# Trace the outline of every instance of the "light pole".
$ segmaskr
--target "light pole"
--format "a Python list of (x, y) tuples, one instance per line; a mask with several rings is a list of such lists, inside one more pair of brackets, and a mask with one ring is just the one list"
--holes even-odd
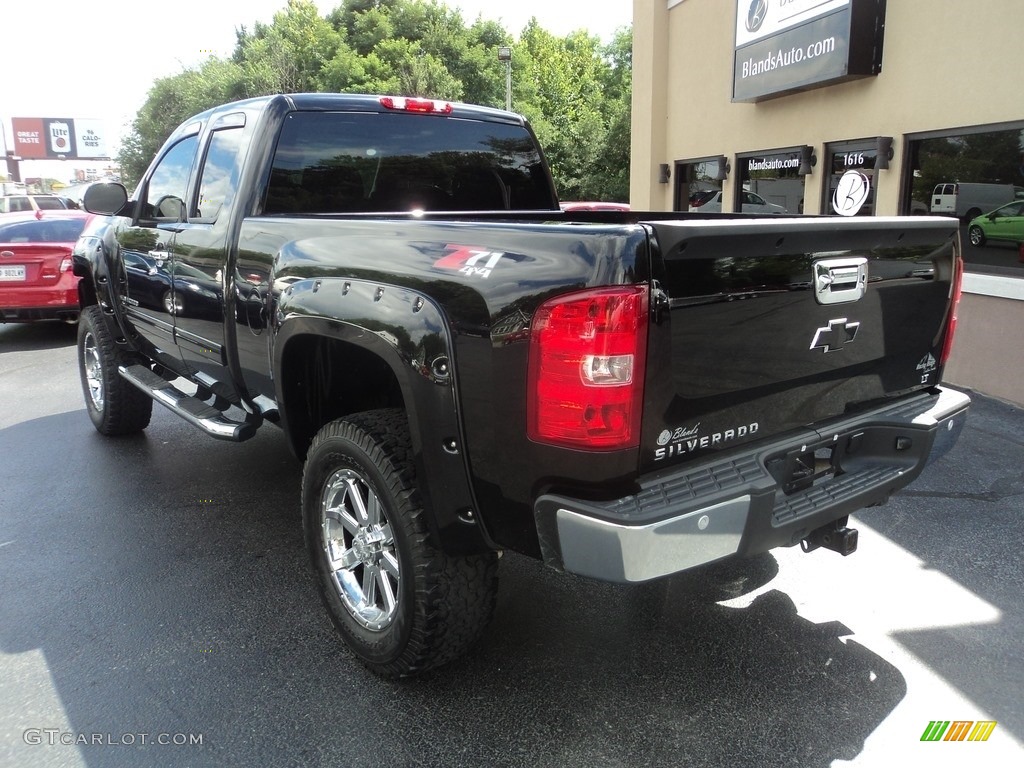
[(498, 60), (505, 62), (506, 72), (506, 110), (511, 112), (511, 57), (511, 48), (506, 46), (498, 47)]

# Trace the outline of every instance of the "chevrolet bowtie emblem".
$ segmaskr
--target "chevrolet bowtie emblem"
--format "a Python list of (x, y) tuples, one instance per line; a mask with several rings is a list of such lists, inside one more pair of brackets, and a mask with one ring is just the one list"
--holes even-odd
[(845, 344), (854, 341), (860, 326), (860, 322), (850, 322), (845, 318), (830, 320), (827, 326), (817, 329), (810, 350), (821, 349), (826, 353), (842, 349)]

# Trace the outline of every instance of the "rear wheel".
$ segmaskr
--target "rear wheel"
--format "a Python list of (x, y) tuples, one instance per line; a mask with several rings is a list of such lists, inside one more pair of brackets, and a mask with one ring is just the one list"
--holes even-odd
[(978, 225), (974, 225), (969, 228), (969, 238), (972, 245), (978, 247), (984, 246), (986, 242), (986, 238), (982, 229)]
[(78, 354), (80, 374), (87, 411), (96, 429), (104, 435), (121, 435), (135, 433), (144, 429), (150, 423), (153, 400), (125, 380), (118, 372), (119, 365), (131, 362), (125, 351), (118, 346), (98, 306), (93, 305), (81, 309), (78, 327)]
[(497, 586), (497, 559), (494, 553), (464, 556), (448, 556), (432, 542), (416, 483), (405, 413), (390, 409), (361, 413), (328, 424), (318, 433), (309, 450), (303, 475), (302, 500), (305, 535), (323, 600), (339, 633), (353, 653), (374, 672), (389, 677), (404, 677), (436, 667), (460, 656), (477, 640), (493, 615)]

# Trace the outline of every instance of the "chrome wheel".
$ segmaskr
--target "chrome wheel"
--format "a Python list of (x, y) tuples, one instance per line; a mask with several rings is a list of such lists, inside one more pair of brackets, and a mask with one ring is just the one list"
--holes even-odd
[(140, 360), (128, 351), (127, 345), (119, 345), (112, 334), (102, 310), (97, 304), (82, 307), (79, 317), (77, 340), (77, 356), (80, 380), (87, 412), (96, 429), (103, 435), (125, 435), (140, 432), (150, 423), (153, 402), (147, 394), (137, 389), (117, 372), (120, 365), (133, 365)]
[(351, 469), (342, 469), (334, 473), (325, 484), (320, 503), (324, 548), (332, 583), (342, 601), (355, 620), (366, 629), (378, 631), (388, 627), (396, 617), (400, 579), (400, 568), (392, 529), (380, 500), (365, 478)]
[(181, 314), (184, 310), (184, 304), (182, 296), (179, 293), (169, 290), (164, 293), (162, 301), (164, 309), (168, 314), (176, 316)]
[(90, 332), (86, 332), (83, 343), (83, 373), (88, 394), (94, 408), (98, 412), (102, 412), (104, 407), (104, 396), (103, 373), (99, 350), (95, 336)]
[(986, 239), (984, 233), (981, 228), (975, 225), (969, 228), (969, 237), (970, 241), (973, 246), (984, 246)]
[(314, 438), (306, 455), (302, 486), (303, 528), (322, 598), (339, 635), (356, 657), (375, 673), (394, 678), (417, 674), (457, 658), (479, 638), (493, 613), (497, 591), (497, 555), (492, 552), (451, 556), (433, 544), (428, 517), (417, 483), (407, 416), (403, 409), (391, 408), (354, 413), (323, 425)]

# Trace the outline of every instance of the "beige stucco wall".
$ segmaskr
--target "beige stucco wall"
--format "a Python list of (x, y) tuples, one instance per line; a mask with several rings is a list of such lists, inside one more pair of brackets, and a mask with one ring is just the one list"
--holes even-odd
[[(658, 184), (659, 164), (724, 154), (736, 169), (736, 154), (810, 144), (819, 160), (805, 187), (805, 211), (819, 210), (827, 143), (892, 135), (895, 154), (889, 169), (875, 172), (877, 215), (898, 214), (901, 171), (906, 135), (1024, 121), (1024, 90), (1013, 67), (1021, 59), (1024, 0), (887, 0), (882, 72), (877, 76), (751, 104), (731, 102), (736, 0), (683, 0), (668, 9), (666, 0), (633, 0), (634, 26), (632, 153), (630, 203), (635, 210), (671, 210), (674, 183)], [(1024, 405), (1024, 358), (1017, 331), (1024, 327), (1024, 279), (985, 277), (986, 287), (968, 279), (961, 308), (958, 338), (945, 374), (946, 381)], [(734, 200), (736, 172), (723, 183), (724, 201)]]
[[(944, 381), (957, 386), (968, 388), (1024, 406), (1024, 349), (1018, 329), (1024, 328), (1024, 280), (1006, 280), (996, 293), (1011, 294), (1012, 298), (974, 293), (964, 293), (958, 313), (958, 328), (951, 357), (944, 372)], [(967, 277), (968, 286), (977, 279), (972, 276)]]
[[(1021, 32), (1024, 28), (1024, 0), (888, 0), (882, 70), (878, 76), (790, 95), (755, 104), (731, 103), (736, 0), (684, 0), (668, 10), (666, 0), (634, 0), (634, 61), (633, 164), (631, 180), (631, 203), (636, 209), (670, 210), (673, 184), (657, 184), (657, 164), (723, 154), (735, 165), (734, 154), (807, 144), (815, 147), (819, 162), (806, 184), (806, 211), (816, 211), (820, 199), (824, 143), (882, 136), (895, 137), (891, 170), (878, 172), (876, 210), (879, 215), (897, 214), (904, 135), (913, 133), (1023, 120), (1024, 90), (1011, 66), (1021, 57)], [(724, 184), (724, 200), (733, 200), (733, 175)]]

